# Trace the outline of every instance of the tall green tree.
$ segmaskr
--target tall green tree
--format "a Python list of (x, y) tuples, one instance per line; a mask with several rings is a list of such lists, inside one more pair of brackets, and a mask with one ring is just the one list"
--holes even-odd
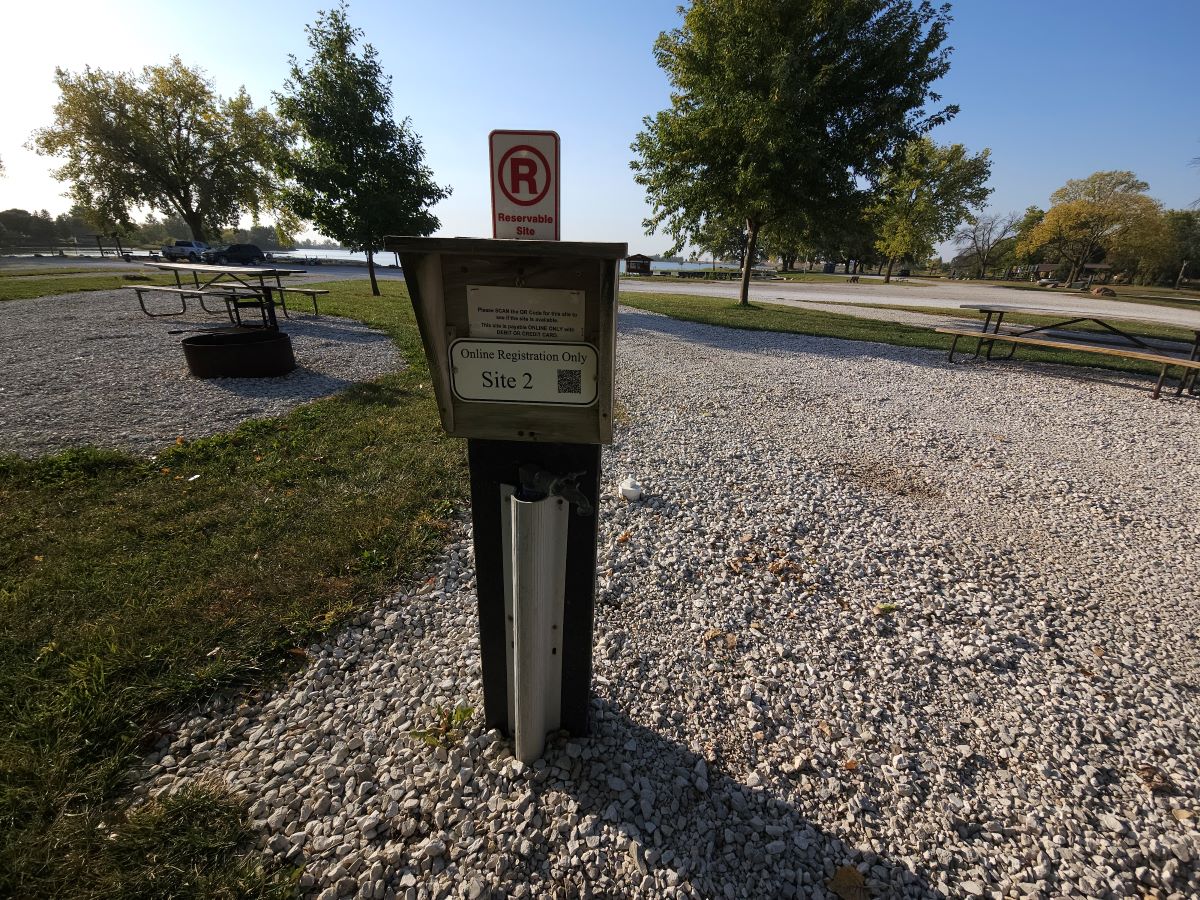
[(139, 74), (110, 72), (88, 68), (77, 74), (58, 68), (54, 79), (62, 95), (54, 108), (54, 124), (35, 132), (31, 143), (40, 154), (64, 158), (54, 176), (70, 183), (69, 197), (106, 220), (121, 225), (131, 225), (133, 211), (141, 206), (183, 218), (195, 239), (202, 240), (247, 212), (255, 216), (270, 208), (275, 186), (272, 170), (274, 148), (281, 139), (278, 124), (268, 110), (255, 108), (244, 88), (228, 100), (217, 96), (201, 70), (188, 68), (175, 56), (167, 66), (147, 66)]
[(991, 191), (985, 186), (990, 173), (989, 150), (972, 157), (962, 144), (941, 147), (926, 137), (908, 143), (898, 161), (887, 170), (880, 182), (877, 201), (870, 214), (878, 230), (876, 247), (887, 259), (885, 283), (889, 282), (895, 261), (905, 258), (922, 260), (932, 255), (935, 243), (949, 237), (972, 210), (982, 207)]
[(1098, 261), (1121, 248), (1128, 248), (1138, 241), (1133, 235), (1148, 228), (1157, 229), (1156, 219), (1162, 219), (1161, 205), (1146, 194), (1148, 184), (1129, 171), (1101, 171), (1082, 179), (1072, 179), (1051, 195), (1052, 206), (1038, 224), (1022, 235), (1018, 243), (1018, 252), (1068, 264), (1070, 268), (1067, 282), (1074, 281), (1085, 264)]
[[(682, 248), (712, 217), (744, 220), (752, 259), (762, 229), (795, 213), (819, 221), (855, 190), (860, 177), (874, 177), (898, 146), (955, 115), (957, 108), (949, 105), (927, 115), (924, 104), (941, 99), (929, 86), (949, 69), (949, 49), (944, 47), (950, 7), (909, 0), (696, 0), (685, 10), (681, 27), (659, 35), (653, 53), (672, 84), (671, 107), (646, 119), (633, 145), (635, 180), (644, 186), (654, 214), (644, 222), (649, 234), (662, 226)], [(749, 268), (742, 273), (741, 303), (748, 303)]]
[(1177, 289), (1188, 272), (1200, 272), (1200, 211), (1192, 210), (1169, 210), (1165, 215), (1174, 240), (1175, 258), (1171, 263), (1174, 274), (1174, 284)]
[(391, 78), (383, 73), (375, 48), (368, 43), (356, 50), (364, 31), (350, 25), (345, 3), (333, 10), (320, 12), (315, 23), (306, 27), (312, 57), (304, 66), (290, 56), (290, 76), (277, 100), (280, 114), (297, 129), (298, 143), (280, 155), (279, 170), (290, 182), (285, 194), (289, 206), (299, 216), (314, 223), (316, 229), (352, 249), (366, 252), (373, 295), (379, 295), (373, 255), (381, 247), (385, 234), (428, 235), (441, 224), (428, 208), (451, 194), (449, 188), (438, 187), (424, 161), (424, 149), (408, 118), (398, 124), (393, 116)]

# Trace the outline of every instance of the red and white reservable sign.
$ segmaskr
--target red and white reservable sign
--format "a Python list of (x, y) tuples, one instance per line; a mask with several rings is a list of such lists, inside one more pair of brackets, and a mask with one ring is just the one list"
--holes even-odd
[(559, 135), (552, 131), (511, 131), (495, 130), (489, 135), (492, 194), (493, 234), (494, 238), (559, 240)]

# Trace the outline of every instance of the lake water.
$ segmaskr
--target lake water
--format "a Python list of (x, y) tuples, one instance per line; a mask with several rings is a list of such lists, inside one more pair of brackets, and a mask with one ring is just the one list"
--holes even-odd
[[(317, 249), (298, 249), (290, 253), (275, 251), (275, 257), (288, 257), (330, 260), (330, 261), (349, 260), (366, 261), (366, 254), (342, 249), (321, 248)], [(652, 260), (651, 270), (660, 272), (711, 270), (714, 265), (710, 262), (679, 262)], [(391, 252), (381, 251), (375, 254), (376, 264), (395, 264), (396, 260)], [(737, 270), (738, 266), (734, 264), (717, 262), (716, 270)], [(619, 271), (626, 271), (623, 260)]]

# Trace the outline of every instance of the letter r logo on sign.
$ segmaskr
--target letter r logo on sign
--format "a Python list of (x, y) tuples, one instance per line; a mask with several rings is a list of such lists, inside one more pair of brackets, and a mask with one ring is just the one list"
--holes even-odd
[(528, 184), (528, 194), (532, 196), (537, 194), (536, 178), (537, 166), (532, 159), (510, 157), (511, 174), (509, 180), (512, 186), (512, 191), (517, 194), (524, 193), (521, 189), (522, 182)]
[(492, 188), (493, 236), (499, 238), (559, 240), (559, 137), (554, 131), (497, 131), (489, 135)]

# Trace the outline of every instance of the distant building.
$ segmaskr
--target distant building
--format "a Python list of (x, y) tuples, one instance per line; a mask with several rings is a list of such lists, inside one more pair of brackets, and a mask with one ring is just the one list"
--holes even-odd
[(640, 254), (634, 254), (629, 256), (625, 260), (625, 268), (626, 274), (635, 275), (651, 275), (651, 257)]

